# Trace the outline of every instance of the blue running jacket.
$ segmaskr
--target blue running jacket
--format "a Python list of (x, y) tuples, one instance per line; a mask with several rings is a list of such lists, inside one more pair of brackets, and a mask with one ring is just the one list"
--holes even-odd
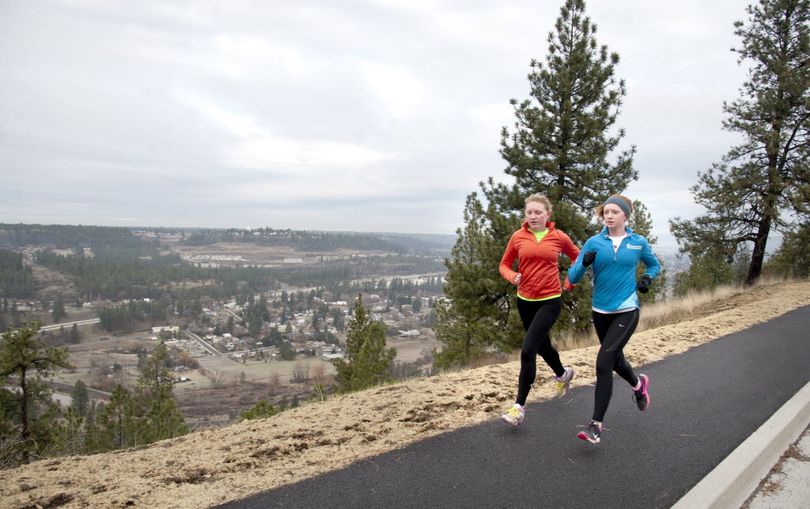
[(596, 251), (595, 262), (590, 266), (593, 271), (594, 285), (592, 305), (595, 310), (605, 312), (634, 309), (639, 307), (639, 300), (636, 291), (636, 269), (640, 260), (645, 266), (645, 274), (653, 279), (660, 273), (660, 265), (646, 238), (633, 233), (631, 229), (626, 227), (627, 236), (623, 239), (615, 254), (612, 242), (608, 235), (608, 230), (606, 226), (601, 232), (587, 240), (575, 262), (568, 270), (568, 278), (571, 283), (575, 284), (581, 280), (587, 268), (582, 265), (582, 258), (587, 252)]

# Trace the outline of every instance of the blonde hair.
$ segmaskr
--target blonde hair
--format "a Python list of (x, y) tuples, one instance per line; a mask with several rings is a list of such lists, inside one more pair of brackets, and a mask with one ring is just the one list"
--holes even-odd
[(526, 206), (531, 202), (535, 202), (539, 203), (544, 206), (549, 213), (553, 212), (552, 211), (552, 205), (550, 201), (547, 197), (543, 195), (538, 193), (534, 193), (526, 197), (524, 206)]
[(596, 207), (595, 212), (596, 217), (603, 219), (604, 213), (604, 209), (605, 205), (612, 201), (620, 200), (626, 204), (626, 208), (619, 206), (625, 213), (627, 222), (632, 218), (630, 217), (634, 209), (632, 202), (629, 198), (623, 195), (619, 194), (614, 194), (609, 197), (605, 202)]

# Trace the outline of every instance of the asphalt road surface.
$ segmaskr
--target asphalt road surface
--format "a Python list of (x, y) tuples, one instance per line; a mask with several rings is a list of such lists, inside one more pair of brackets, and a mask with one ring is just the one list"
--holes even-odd
[(607, 414), (601, 444), (593, 445), (575, 438), (578, 430), (590, 420), (593, 404), (593, 387), (579, 387), (561, 399), (528, 405), (524, 424), (514, 429), (496, 418), (482, 424), (453, 431), (359, 462), (339, 470), (224, 505), (219, 507), (245, 509), (275, 507), (335, 508), (430, 507), (668, 508), (676, 502), (810, 380), (810, 307), (805, 307), (763, 324), (718, 339), (635, 370), (650, 375), (651, 406), (645, 413), (637, 410), (628, 385), (615, 375), (613, 398)]

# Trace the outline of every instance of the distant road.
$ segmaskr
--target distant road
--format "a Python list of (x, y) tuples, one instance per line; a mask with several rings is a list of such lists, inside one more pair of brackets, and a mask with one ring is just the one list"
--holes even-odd
[(224, 355), (197, 335), (189, 331), (186, 331), (187, 334), (199, 344), (208, 352), (217, 357), (223, 356)]
[(226, 307), (225, 306), (225, 311), (232, 315), (235, 318), (241, 322), (244, 323), (244, 322), (243, 318), (238, 315), (231, 310)]
[(93, 318), (91, 319), (81, 320), (61, 323), (44, 326), (41, 326), (39, 330), (44, 331), (58, 330), (62, 327), (72, 327), (74, 324), (78, 326), (97, 324), (101, 322), (99, 318)]

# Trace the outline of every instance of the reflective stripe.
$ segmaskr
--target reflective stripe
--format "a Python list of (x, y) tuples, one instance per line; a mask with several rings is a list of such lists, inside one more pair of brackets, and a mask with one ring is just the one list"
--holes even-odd
[(558, 294), (543, 298), (535, 299), (526, 298), (518, 293), (517, 292), (517, 297), (525, 301), (534, 302), (544, 301), (553, 299), (561, 297), (561, 294)]

